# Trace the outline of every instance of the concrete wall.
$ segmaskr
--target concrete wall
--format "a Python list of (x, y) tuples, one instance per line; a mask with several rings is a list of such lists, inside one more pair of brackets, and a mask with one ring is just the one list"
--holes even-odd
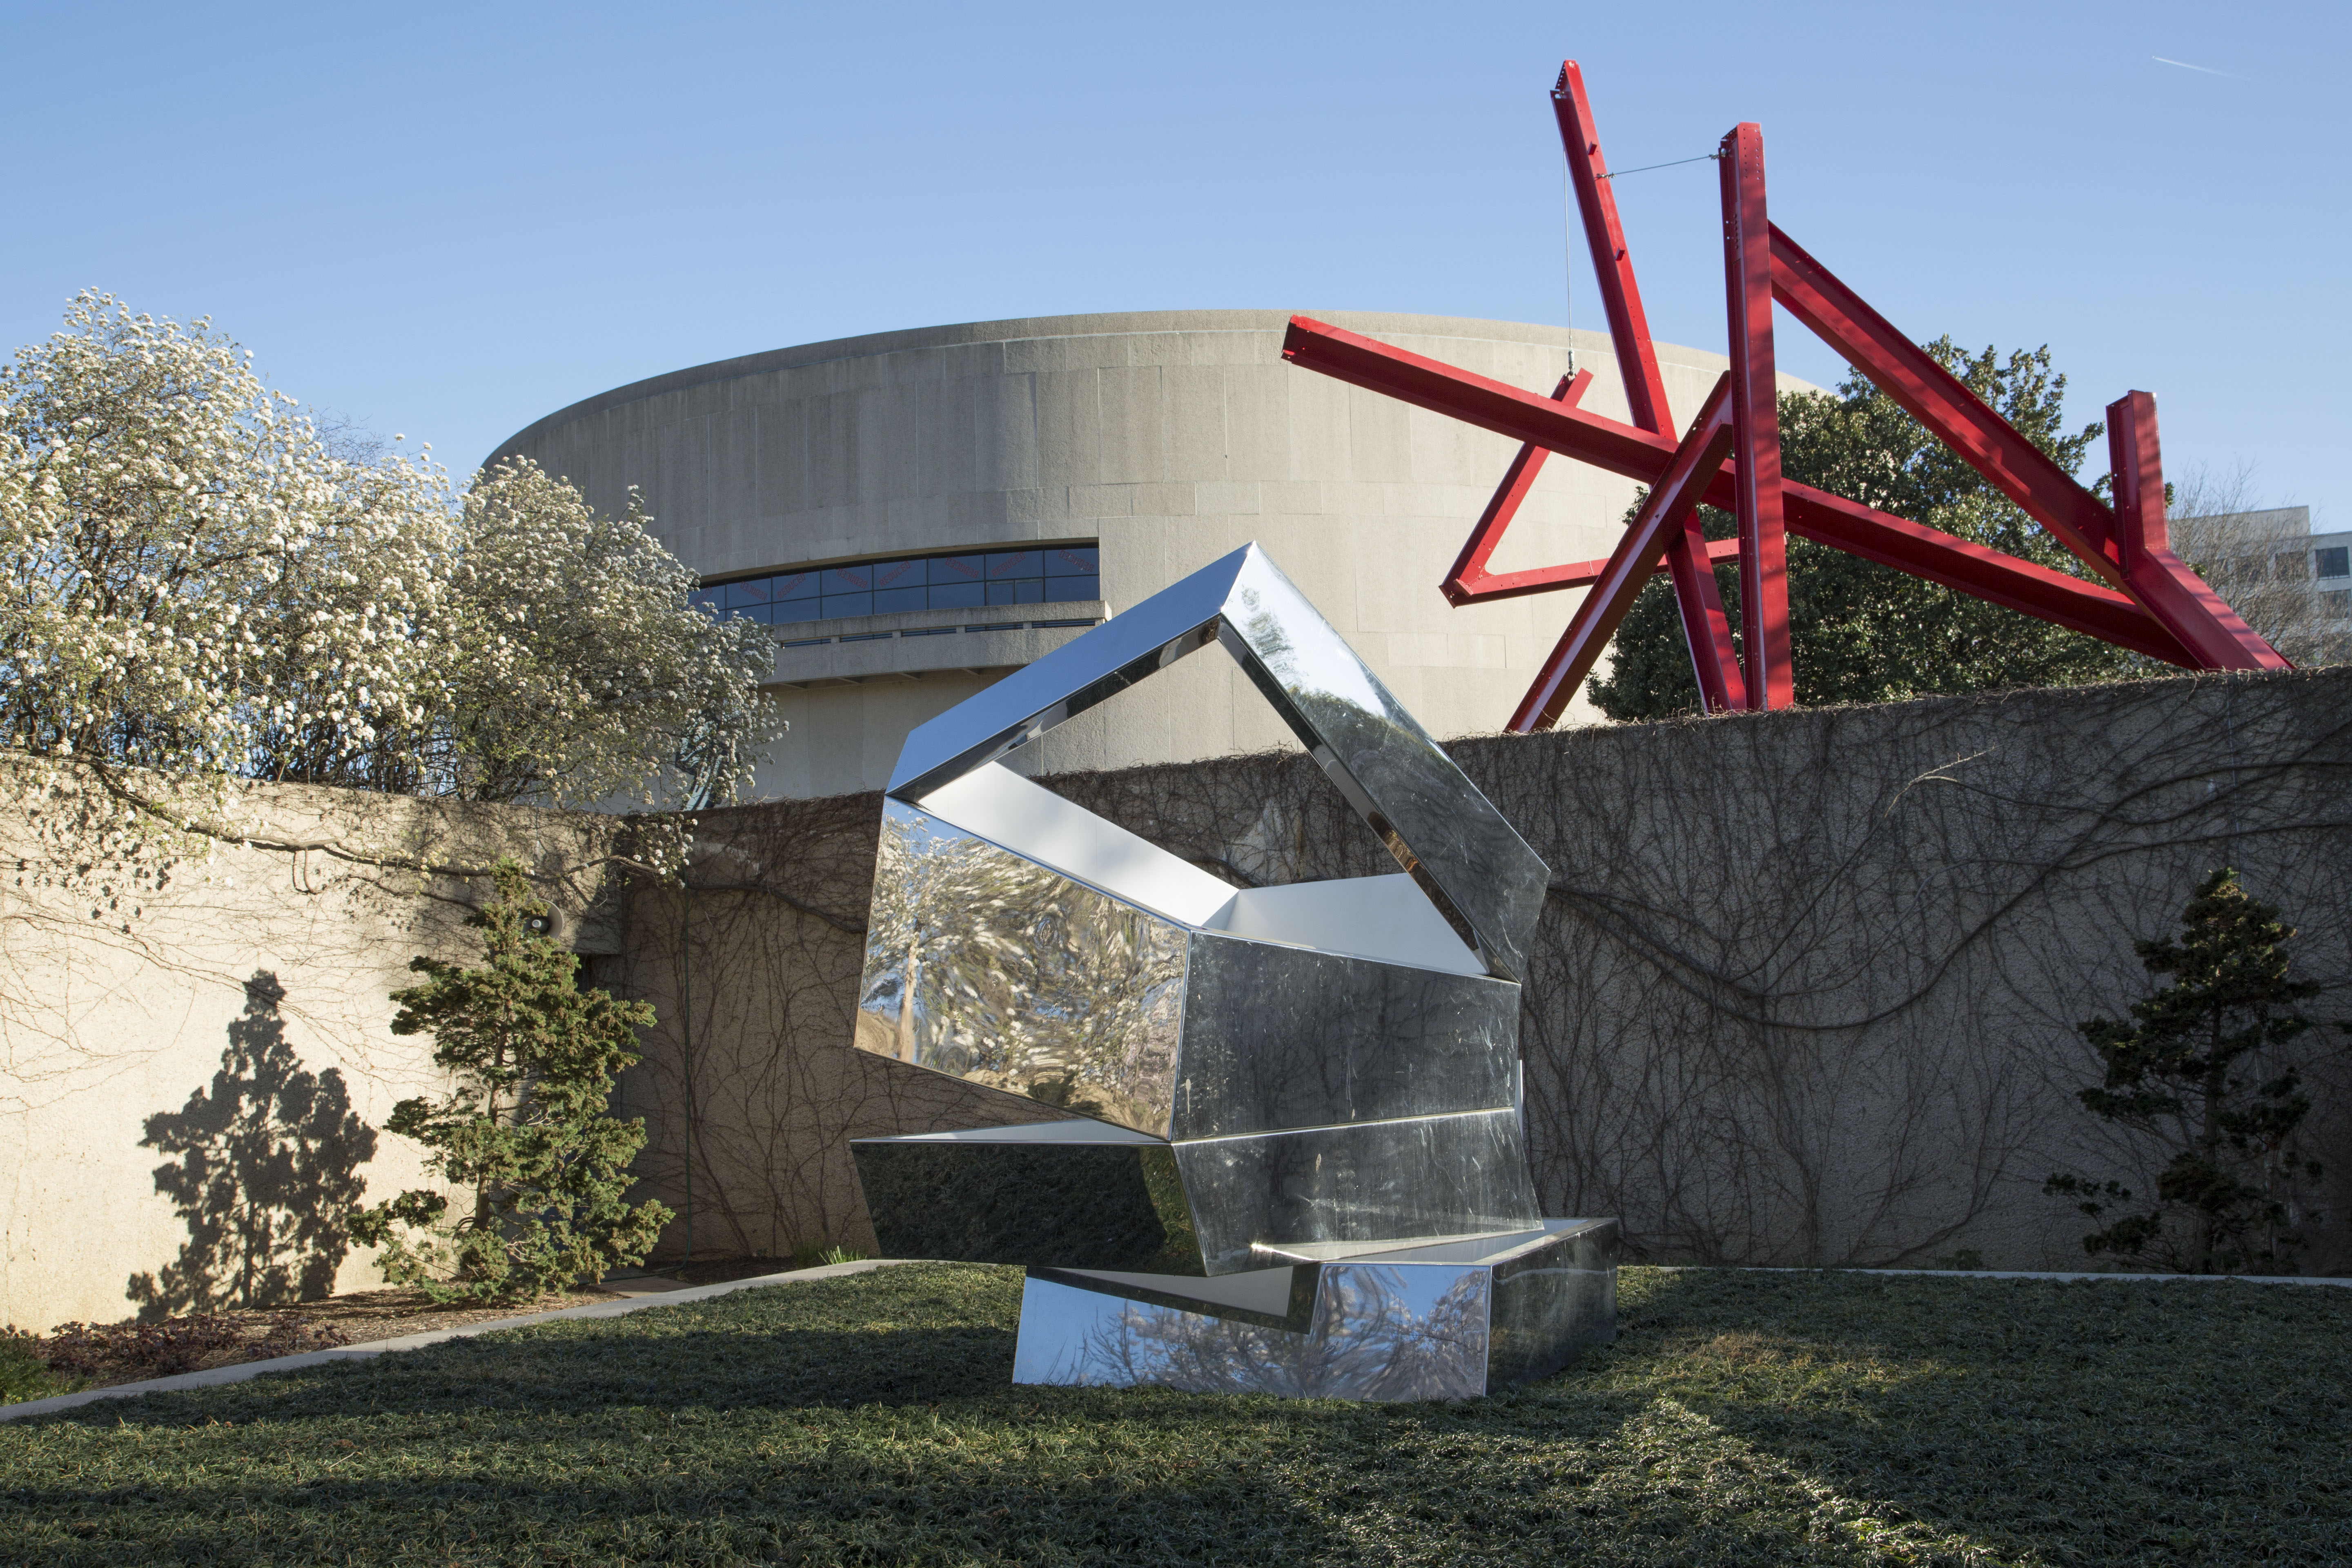
[(426, 1038), (392, 1037), (390, 991), (415, 980), (405, 966), (416, 953), (473, 959), (480, 951), (461, 920), (487, 883), (469, 876), (510, 853), (533, 870), (575, 948), (612, 949), (617, 931), (598, 904), (615, 820), (512, 808), (458, 806), (300, 786), (247, 786), (233, 799), (249, 844), (222, 845), (212, 857), (115, 858), (66, 854), (79, 800), (10, 766), (0, 773), (0, 854), (13, 869), (0, 888), (0, 1322), (40, 1331), (66, 1320), (115, 1321), (129, 1315), (299, 1299), (382, 1284), (367, 1252), (350, 1249), (339, 1228), (345, 1209), (425, 1183), (416, 1146), (380, 1130), (398, 1100), (445, 1088)]
[[(2221, 676), (1463, 741), (1454, 754), (1550, 864), (1554, 879), (1521, 1015), (1531, 1150), (1552, 1212), (1622, 1215), (1635, 1257), (1750, 1263), (1918, 1263), (1975, 1252), (1991, 1266), (2079, 1266), (2084, 1222), (2040, 1189), (2057, 1168), (2146, 1185), (2151, 1173), (2074, 1101), (2098, 1068), (2074, 1026), (2146, 993), (2133, 941), (2169, 933), (2196, 879), (2223, 863), (2297, 923), (2300, 968), (2326, 987), (2314, 1016), (2352, 1017), (2352, 670)], [(371, 1288), (377, 1273), (337, 1237), (335, 1215), (419, 1181), (415, 1148), (380, 1130), (398, 1100), (440, 1088), (427, 1041), (391, 1037), (389, 999), (413, 953), (471, 954), (462, 918), (496, 856), (514, 852), (541, 874), (595, 982), (654, 1000), (661, 1012), (619, 1101), (651, 1123), (639, 1192), (680, 1208), (661, 1256), (697, 1252), (784, 1256), (803, 1246), (874, 1244), (846, 1155), (849, 1137), (1050, 1115), (850, 1048), (880, 799), (873, 794), (752, 805), (706, 817), (687, 890), (606, 882), (614, 821), (286, 787), (241, 792), (250, 841), (201, 863), (80, 864), (58, 853), (76, 801), (10, 781), (0, 845), (14, 870), (0, 886), (0, 1321), (32, 1329), (194, 1304)], [(1306, 758), (1269, 754), (1053, 777), (1066, 795), (1240, 881), (1282, 882), (1389, 869), (1384, 853)], [(2352, 1078), (2335, 1032), (2305, 1037), (2314, 1152), (2327, 1164), (2313, 1268), (2352, 1269)]]
[[(616, 510), (637, 486), (667, 545), (706, 577), (905, 552), (1101, 540), (1104, 613), (1116, 613), (1245, 542), (1258, 541), (1434, 733), (1454, 735), (1499, 730), (1566, 623), (1574, 598), (1557, 595), (1454, 610), (1436, 588), (1516, 448), (1501, 438), (1282, 363), (1283, 311), (1229, 310), (1072, 316), (923, 329), (807, 345), (686, 370), (605, 393), (538, 421), (500, 447), (576, 480), (597, 507)], [(887, 668), (872, 668), (874, 643), (779, 651), (777, 691), (793, 731), (761, 775), (761, 795), (808, 796), (879, 787), (908, 730), (1074, 633), (1039, 631), (1025, 647), (965, 635), (896, 643)], [(1196, 659), (1153, 684), (1147, 700), (1089, 715), (1056, 732), (1027, 762), (1041, 771), (1094, 769), (1248, 752), (1289, 743), (1231, 668)], [(1573, 360), (1596, 376), (1584, 406), (1625, 418), (1617, 365), (1605, 336), (1536, 325), (1358, 312), (1308, 313), (1510, 384), (1549, 393)], [(1635, 486), (1567, 460), (1550, 463), (1494, 561), (1498, 571), (1607, 555)], [(1672, 405), (1687, 418), (1727, 363), (1720, 356), (1659, 345)], [(874, 629), (863, 623), (795, 626), (790, 637)], [(1580, 696), (1570, 721), (1592, 718)]]
[[(1468, 740), (1453, 753), (1549, 863), (1554, 878), (1522, 1012), (1530, 1150), (1551, 1213), (1622, 1215), (1635, 1258), (1761, 1264), (1926, 1264), (1974, 1252), (1991, 1267), (2083, 1267), (2083, 1218), (2040, 1189), (2061, 1168), (2151, 1190), (2153, 1170), (2074, 1100), (2100, 1073), (2074, 1025), (2122, 1011), (2150, 986), (2132, 943), (2171, 933), (2198, 879), (2224, 863), (2298, 925), (2301, 970), (2326, 985), (2315, 1016), (2352, 1016), (2352, 669), (2262, 677), (2220, 676)], [(644, 1166), (667, 1202), (686, 1195), (688, 1085), (699, 1112), (691, 1156), (700, 1249), (776, 1253), (834, 1241), (870, 1247), (845, 1139), (920, 1118), (1030, 1113), (1000, 1100), (950, 1105), (961, 1086), (849, 1049), (878, 796), (751, 805), (707, 818), (693, 902), (638, 894), (611, 980), (665, 1003), (629, 1101), (665, 1129)], [(1306, 758), (1270, 755), (1049, 778), (1056, 790), (1213, 869), (1275, 883), (1392, 869), (1383, 852)], [(2340, 1034), (2306, 1036), (2312, 1147), (2327, 1166), (2313, 1268), (2352, 1269), (2352, 1086)], [(689, 1051), (672, 1005), (689, 970), (695, 1035)]]

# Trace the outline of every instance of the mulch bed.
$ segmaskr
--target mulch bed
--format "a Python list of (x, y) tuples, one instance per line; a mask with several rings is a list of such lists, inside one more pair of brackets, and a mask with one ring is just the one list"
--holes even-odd
[[(194, 1314), (156, 1322), (102, 1325), (68, 1324), (38, 1340), (16, 1342), (76, 1388), (101, 1387), (614, 1300), (619, 1293), (591, 1286), (497, 1304), (436, 1303), (420, 1289), (392, 1288), (346, 1293), (315, 1301), (216, 1314)], [(658, 1268), (656, 1277), (692, 1285), (710, 1285), (808, 1267), (792, 1258), (711, 1258)]]
[(156, 1321), (105, 1325), (67, 1324), (40, 1338), (17, 1342), (74, 1388), (103, 1387), (615, 1300), (614, 1292), (585, 1288), (495, 1305), (436, 1304), (420, 1289), (382, 1289), (270, 1309), (187, 1315)]

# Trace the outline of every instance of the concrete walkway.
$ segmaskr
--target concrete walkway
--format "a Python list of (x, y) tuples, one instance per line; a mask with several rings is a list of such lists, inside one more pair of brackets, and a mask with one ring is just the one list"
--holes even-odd
[(296, 1355), (248, 1362), (167, 1377), (89, 1390), (34, 1401), (0, 1405), (0, 1423), (61, 1411), (96, 1401), (229, 1384), (268, 1374), (419, 1349), (449, 1341), (556, 1321), (613, 1318), (649, 1309), (682, 1305), (750, 1289), (844, 1277), (871, 1271), (899, 1260), (868, 1259), (767, 1275), (700, 1287), (686, 1287), (663, 1279), (656, 1289), (652, 1279), (620, 1281), (620, 1288), (639, 1288), (622, 1300), (487, 1321)]

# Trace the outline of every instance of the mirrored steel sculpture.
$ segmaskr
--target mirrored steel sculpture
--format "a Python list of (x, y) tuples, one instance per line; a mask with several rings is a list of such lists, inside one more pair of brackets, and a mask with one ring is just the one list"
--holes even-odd
[[(1613, 1333), (1616, 1222), (1544, 1219), (1537, 1206), (1518, 1117), (1518, 985), (1549, 873), (1533, 851), (1255, 544), (1214, 563), (912, 731), (887, 791), (856, 1030), (860, 1047), (1067, 1113), (1063, 1120), (857, 1142), (855, 1163), (885, 1254), (1026, 1265), (1016, 1382), (1131, 1384), (1363, 1398), (1457, 1397), (1551, 1372), (1584, 1343)], [(1398, 875), (1240, 889), (1019, 776), (1000, 759), (1053, 726), (1213, 643), (1229, 652), (1399, 863)]]

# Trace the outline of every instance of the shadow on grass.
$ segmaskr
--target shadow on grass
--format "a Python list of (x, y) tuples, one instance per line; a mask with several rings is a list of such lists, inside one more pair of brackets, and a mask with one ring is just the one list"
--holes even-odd
[(107, 1403), (50, 1418), (0, 1457), (16, 1467), (0, 1513), (39, 1522), (45, 1561), (130, 1562), (212, 1531), (224, 1555), (289, 1560), (860, 1561), (929, 1560), (1770, 1563), (2054, 1561), (2105, 1563), (2352, 1561), (2350, 1292), (2205, 1285), (2159, 1287), (1727, 1273), (1628, 1274), (1622, 1341), (1533, 1389), (1458, 1405), (1367, 1405), (1010, 1385), (1018, 1270), (918, 1266), (594, 1321), (572, 1321), (188, 1395)]
[(2352, 1333), (2352, 1290), (2226, 1283), (2056, 1282), (1696, 1271), (1663, 1279), (1630, 1320), (1617, 1384), (1644, 1388), (1750, 1452), (1770, 1456), (1891, 1523), (1969, 1538), (1998, 1555), (2032, 1552), (2092, 1561), (2352, 1561), (2352, 1361), (2340, 1349)]

